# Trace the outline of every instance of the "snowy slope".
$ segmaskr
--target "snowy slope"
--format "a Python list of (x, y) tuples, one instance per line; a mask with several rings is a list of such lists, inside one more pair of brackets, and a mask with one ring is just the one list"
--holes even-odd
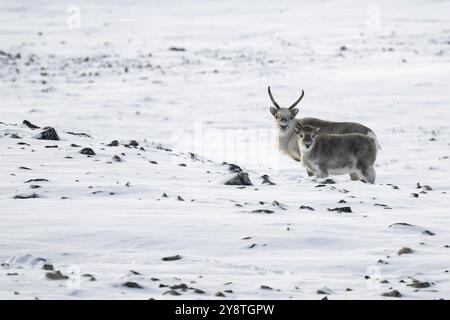
[[(375, 7), (365, 1), (326, 1), (318, 3), (290, 1), (265, 2), (227, 0), (214, 2), (196, 1), (80, 3), (82, 28), (73, 30), (67, 28), (67, 6), (43, 0), (24, 5), (4, 0), (0, 5), (0, 261), (0, 299), (44, 299), (128, 299), (217, 298), (218, 291), (233, 299), (322, 299), (327, 292), (329, 299), (378, 299), (395, 288), (407, 299), (450, 298), (450, 151), (450, 99), (447, 92), (450, 79), (450, 3), (443, 1), (382, 1)], [(308, 178), (298, 164), (277, 152), (266, 87), (270, 84), (278, 101), (286, 105), (295, 100), (301, 88), (307, 92), (300, 106), (300, 116), (312, 116), (339, 121), (358, 121), (374, 129), (382, 146), (377, 162), (377, 185), (352, 182), (345, 176), (332, 177), (335, 185)], [(233, 175), (225, 161), (237, 164), (247, 171), (254, 185), (244, 187), (223, 185)], [(62, 140), (50, 141), (35, 139), (41, 129), (31, 129), (21, 123), (26, 119), (41, 127), (53, 126)], [(42, 265), (51, 264), (70, 279), (49, 280)], [(85, 146), (94, 149), (96, 156), (79, 154)], [(327, 210), (349, 206), (352, 213)], [(126, 288), (125, 282), (135, 282), (143, 288)], [(265, 173), (275, 185), (262, 184)], [(116, 138), (121, 143), (116, 147), (106, 146)], [(398, 251), (406, 247), (413, 252), (399, 255)], [(179, 254), (179, 261), (161, 260)], [(17, 199), (35, 193), (37, 198)], [(76, 136), (67, 132), (84, 133), (89, 136)], [(139, 146), (125, 146), (135, 139)], [(116, 154), (123, 162), (112, 160)]]

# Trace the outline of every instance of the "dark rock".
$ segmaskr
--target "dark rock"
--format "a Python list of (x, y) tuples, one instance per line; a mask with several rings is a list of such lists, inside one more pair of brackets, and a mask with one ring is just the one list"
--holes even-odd
[(343, 199), (342, 199), (337, 203), (348, 203)]
[(169, 196), (165, 193), (163, 193), (162, 196), (163, 198), (167, 198)]
[(182, 259), (182, 256), (178, 255), (174, 255), (174, 256), (163, 257), (162, 260), (165, 261), (174, 261)]
[(275, 182), (274, 184), (271, 180), (270, 182), (269, 176), (265, 174), (266, 175), (262, 175), (261, 177), (263, 180), (262, 184), (264, 184), (275, 185)]
[(176, 296), (180, 296), (181, 294), (175, 290), (171, 290), (164, 292), (163, 295), (169, 295)]
[(20, 168), (19, 166), (19, 169), (24, 170), (33, 170), (31, 169), (30, 168), (21, 166)]
[(302, 204), (299, 208), (299, 209), (303, 210), (307, 209), (305, 210), (315, 211), (315, 209), (309, 206), (303, 205)]
[(188, 289), (189, 287), (188, 288), (187, 284), (183, 283), (179, 284), (175, 285), (169, 287), (172, 289), (175, 290), (182, 290), (184, 291)]
[(45, 263), (42, 267), (43, 270), (52, 271), (54, 270), (54, 266), (51, 264), (46, 263), (46, 265)]
[(425, 230), (421, 233), (425, 235), (433, 236), (436, 234), (428, 230)]
[(193, 291), (194, 293), (199, 294), (203, 294), (206, 292), (200, 289), (194, 288)]
[(324, 184), (319, 184), (315, 186), (315, 188), (319, 188), (327, 186)]
[(173, 51), (182, 52), (186, 51), (186, 49), (181, 47), (171, 47), (170, 46), (169, 51)]
[(287, 210), (286, 206), (275, 200), (272, 202), (273, 207), (274, 206), (276, 206), (283, 210)]
[(139, 289), (143, 289), (143, 287), (139, 284), (135, 282), (131, 281), (128, 281), (124, 283), (121, 285), (128, 288)]
[(407, 247), (405, 247), (401, 248), (400, 250), (398, 250), (397, 254), (399, 255), (408, 254), (412, 254), (414, 252), (411, 248)]
[(91, 138), (93, 137), (88, 134), (84, 133), (69, 132), (65, 132), (68, 134), (80, 137)]
[(253, 210), (252, 213), (263, 213), (270, 214), (274, 212), (273, 210), (261, 209), (255, 209), (257, 210)]
[(21, 139), (23, 138), (18, 135), (19, 134), (13, 133), (13, 135), (12, 133), (10, 137), (14, 139)]
[(389, 297), (394, 297), (398, 298), (402, 297), (401, 293), (397, 290), (391, 290), (393, 291), (386, 292), (382, 294), (382, 296)]
[(261, 285), (260, 288), (260, 289), (267, 290), (272, 290), (274, 289), (269, 286), (265, 285)]
[(142, 274), (138, 272), (133, 270), (129, 270), (129, 273), (133, 275), (139, 275)]
[(36, 182), (49, 182), (49, 180), (41, 178), (35, 178), (37, 179), (32, 179), (25, 181), (25, 183)]
[(411, 193), (411, 196), (415, 198), (418, 198), (419, 196), (419, 194), (417, 193)]
[(407, 286), (411, 286), (411, 287), (420, 289), (421, 288), (427, 288), (431, 286), (432, 285), (428, 282), (422, 282), (415, 279), (414, 278), (412, 283), (407, 285)]
[(139, 143), (138, 142), (134, 140), (130, 140), (129, 145), (133, 147), (135, 147), (139, 146)]
[(337, 183), (332, 179), (328, 178), (326, 180), (322, 181), (322, 184), (333, 184)]
[(234, 177), (225, 182), (225, 185), (238, 185), (251, 186), (253, 185), (249, 178), (248, 173), (242, 171), (242, 172), (237, 173)]
[(58, 270), (59, 271), (47, 272), (45, 275), (47, 279), (54, 280), (67, 280), (69, 277), (65, 275), (64, 275)]
[(341, 213), (352, 213), (352, 211), (351, 207), (347, 206), (345, 207), (338, 207), (331, 209), (329, 208), (326, 210), (331, 211), (335, 211)]
[(178, 196), (177, 199), (179, 201), (184, 201), (184, 199), (180, 196)]
[(49, 145), (45, 146), (45, 148), (58, 148), (58, 146), (56, 145)]
[(117, 140), (113, 140), (111, 143), (107, 144), (107, 146), (112, 147), (116, 147), (120, 144), (119, 143)]
[(185, 163), (181, 163), (177, 166), (186, 167), (187, 165)]
[(224, 165), (228, 165), (229, 166), (228, 170), (234, 173), (242, 172), (243, 171), (241, 167), (235, 164), (231, 163), (223, 162)]
[(42, 187), (38, 185), (37, 185), (30, 185), (31, 190), (32, 189), (37, 189)]
[(36, 125), (33, 124), (27, 120), (24, 120), (23, 123), (25, 125), (31, 129), (39, 129), (40, 127)]
[(216, 292), (215, 295), (217, 297), (226, 297), (224, 293), (220, 292)]
[(8, 273), (5, 275), (10, 276), (15, 276), (20, 275), (16, 272), (12, 273)]
[(118, 162), (122, 162), (123, 161), (121, 157), (117, 155), (114, 155), (112, 158), (113, 161)]
[(225, 293), (229, 293), (232, 294), (233, 292), (233, 290), (229, 289), (228, 290), (224, 290)]
[(151, 160), (148, 161), (152, 164), (158, 164), (158, 162)]
[(53, 128), (47, 128), (45, 131), (41, 132), (38, 138), (38, 139), (45, 140), (60, 140), (58, 135), (55, 129)]
[(79, 152), (82, 154), (90, 156), (96, 155), (96, 154), (93, 149), (89, 148), (84, 148)]
[(35, 193), (31, 193), (33, 194), (25, 195), (18, 195), (14, 196), (14, 199), (26, 199), (39, 198), (39, 195)]

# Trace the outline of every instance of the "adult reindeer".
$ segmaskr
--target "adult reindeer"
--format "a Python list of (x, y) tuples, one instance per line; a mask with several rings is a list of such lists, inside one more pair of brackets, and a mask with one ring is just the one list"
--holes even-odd
[[(367, 135), (375, 140), (377, 147), (379, 147), (375, 133), (369, 128), (361, 124), (353, 122), (335, 122), (327, 121), (315, 118), (303, 118), (297, 119), (295, 118), (299, 111), (296, 107), (305, 95), (303, 89), (300, 96), (289, 108), (280, 107), (273, 96), (269, 85), (268, 89), (268, 93), (274, 107), (270, 107), (270, 111), (275, 120), (275, 124), (279, 132), (279, 148), (281, 152), (289, 156), (296, 161), (301, 161), (301, 152), (298, 145), (296, 135), (294, 129), (297, 124), (310, 127), (319, 128), (319, 134), (342, 134), (357, 133)], [(359, 180), (359, 176), (355, 173), (351, 173), (350, 176), (352, 180)], [(318, 174), (307, 169), (308, 176)]]

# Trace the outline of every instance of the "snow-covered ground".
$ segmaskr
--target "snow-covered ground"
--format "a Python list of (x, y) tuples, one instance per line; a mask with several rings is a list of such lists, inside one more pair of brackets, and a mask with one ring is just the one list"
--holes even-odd
[[(231, 299), (322, 299), (326, 293), (329, 299), (380, 299), (383, 293), (398, 290), (407, 299), (450, 299), (450, 16), (450, 1), (407, 1), (197, 1), (191, 0), (74, 2), (34, 1), (27, 4), (6, 0), (0, 2), (0, 273), (0, 299), (127, 299), (218, 298), (219, 292)], [(382, 146), (377, 161), (377, 183), (373, 185), (349, 181), (347, 176), (332, 177), (337, 183), (328, 185), (307, 177), (303, 168), (276, 150), (266, 87), (270, 84), (278, 101), (288, 106), (305, 89), (299, 116), (313, 116), (336, 121), (358, 121), (374, 129)], [(224, 161), (235, 163), (248, 172), (254, 186), (238, 187), (223, 184), (232, 174)], [(36, 140), (41, 129), (29, 129), (22, 121), (55, 128), (61, 141)], [(70, 278), (55, 281), (46, 277), (45, 263)], [(97, 154), (90, 157), (79, 152), (90, 146)], [(327, 210), (346, 206), (351, 207), (351, 213)], [(265, 173), (275, 185), (262, 184)], [(182, 259), (168, 261), (161, 259), (177, 255)], [(121, 142), (117, 147), (106, 146), (113, 140)], [(138, 146), (126, 145), (136, 139)], [(112, 160), (116, 154), (123, 162)], [(37, 198), (16, 199), (33, 195)]]

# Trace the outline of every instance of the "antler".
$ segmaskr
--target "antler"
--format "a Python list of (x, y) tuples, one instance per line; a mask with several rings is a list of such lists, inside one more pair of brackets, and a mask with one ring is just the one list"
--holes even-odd
[(277, 103), (273, 97), (272, 93), (271, 92), (270, 86), (268, 86), (268, 93), (271, 100), (274, 106), (278, 109), (280, 109), (280, 107)]
[(290, 107), (288, 108), (291, 110), (296, 107), (296, 106), (302, 99), (304, 95), (304, 92), (302, 88), (302, 92), (301, 95), (295, 103), (294, 101), (294, 104)]

